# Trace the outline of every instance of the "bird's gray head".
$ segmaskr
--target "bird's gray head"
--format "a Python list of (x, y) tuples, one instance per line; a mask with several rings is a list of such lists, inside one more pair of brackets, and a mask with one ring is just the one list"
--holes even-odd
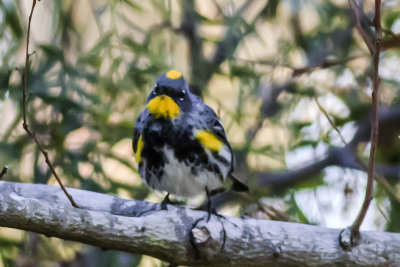
[(191, 94), (189, 90), (189, 87), (186, 81), (183, 77), (181, 73), (175, 70), (171, 70), (163, 74), (157, 78), (156, 82), (152, 91), (148, 97), (147, 102), (147, 108), (150, 113), (157, 118), (174, 119), (180, 116), (182, 113), (190, 110), (192, 106)]

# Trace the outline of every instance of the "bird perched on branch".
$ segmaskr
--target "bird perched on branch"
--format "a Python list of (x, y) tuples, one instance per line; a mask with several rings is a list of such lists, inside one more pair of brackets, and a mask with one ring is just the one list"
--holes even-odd
[(138, 165), (140, 175), (147, 185), (153, 189), (168, 192), (162, 203), (162, 208), (166, 210), (166, 205), (169, 201), (169, 194), (187, 197), (191, 197), (206, 192), (208, 201), (208, 212), (216, 213), (211, 204), (210, 196), (222, 190), (224, 182), (228, 177), (233, 181), (232, 189), (236, 191), (248, 191), (248, 186), (233, 175), (234, 165), (233, 153), (220, 120), (214, 111), (198, 97), (189, 91), (189, 87), (181, 73), (176, 70), (172, 70), (163, 74), (157, 79), (153, 89), (147, 99), (146, 106), (136, 121), (133, 132), (133, 148)]

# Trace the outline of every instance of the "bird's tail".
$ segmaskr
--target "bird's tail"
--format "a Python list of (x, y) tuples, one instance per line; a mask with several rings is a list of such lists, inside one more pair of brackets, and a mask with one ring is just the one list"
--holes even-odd
[(232, 179), (233, 183), (231, 187), (232, 190), (234, 191), (241, 192), (245, 192), (249, 191), (249, 188), (246, 183), (241, 180), (238, 178), (232, 173), (230, 173), (230, 178)]

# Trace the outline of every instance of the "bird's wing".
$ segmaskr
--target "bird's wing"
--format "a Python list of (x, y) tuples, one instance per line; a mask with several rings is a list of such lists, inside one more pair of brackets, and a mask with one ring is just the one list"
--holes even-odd
[(227, 139), (225, 131), (221, 122), (219, 118), (216, 114), (212, 108), (207, 105), (205, 105), (204, 111), (206, 116), (203, 117), (207, 118), (206, 122), (208, 129), (214, 134), (228, 147), (231, 154), (231, 168), (229, 172), (229, 176), (233, 182), (231, 189), (235, 191), (242, 192), (249, 191), (249, 189), (245, 182), (242, 181), (234, 175), (235, 158), (231, 147)]
[(225, 131), (223, 126), (219, 118), (216, 114), (212, 108), (207, 105), (204, 105), (204, 109), (202, 113), (202, 117), (205, 118), (205, 121), (207, 129), (208, 130), (216, 136), (228, 147), (231, 154), (231, 171), (233, 171), (234, 165), (234, 158), (233, 154), (232, 149), (227, 139)]
[(144, 125), (143, 120), (145, 116), (145, 112), (143, 111), (138, 117), (136, 120), (133, 131), (133, 133), (132, 144), (133, 150), (136, 154), (137, 145), (140, 135), (142, 131), (142, 129)]
[(224, 142), (224, 144), (228, 145), (231, 151), (230, 145), (228, 141), (222, 124), (219, 118), (216, 114), (212, 108), (207, 105), (205, 105), (203, 113), (208, 130), (209, 130), (219, 138), (220, 140)]

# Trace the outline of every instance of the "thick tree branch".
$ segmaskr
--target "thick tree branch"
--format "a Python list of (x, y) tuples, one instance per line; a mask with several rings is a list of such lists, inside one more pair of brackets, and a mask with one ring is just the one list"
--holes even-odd
[[(0, 225), (34, 232), (93, 245), (107, 249), (115, 249), (140, 254), (150, 255), (177, 265), (238, 266), (323, 266), (338, 265), (349, 266), (380, 265), (390, 266), (400, 262), (400, 234), (375, 232), (363, 232), (361, 243), (350, 251), (344, 251), (340, 248), (338, 238), (340, 229), (328, 229), (315, 226), (255, 219), (229, 217), (217, 219), (213, 215), (210, 221), (206, 223), (207, 213), (200, 211), (196, 211), (183, 207), (168, 206), (168, 211), (157, 210), (159, 205), (141, 201), (127, 200), (107, 195), (75, 189), (68, 189), (75, 199), (86, 206), (82, 209), (74, 209), (65, 198), (60, 188), (45, 185), (13, 183), (0, 181)], [(144, 213), (141, 217), (133, 217), (153, 208), (158, 211)]]

